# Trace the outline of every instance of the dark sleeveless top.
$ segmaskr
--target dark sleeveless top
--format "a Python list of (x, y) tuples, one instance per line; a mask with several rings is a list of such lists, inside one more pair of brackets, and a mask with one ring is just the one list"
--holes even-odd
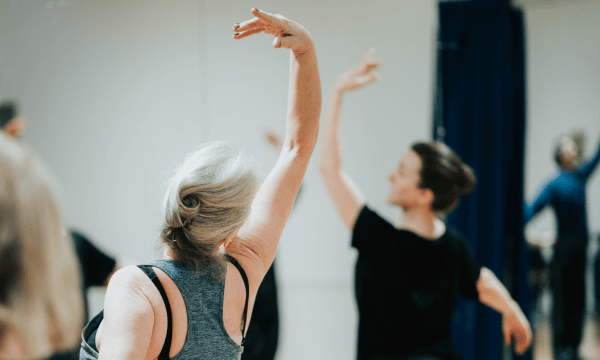
[[(172, 360), (212, 359), (219, 360), (227, 360), (240, 359), (245, 338), (249, 292), (249, 287), (247, 277), (243, 269), (235, 259), (229, 256), (227, 260), (237, 268), (241, 275), (246, 288), (246, 300), (243, 314), (242, 347), (234, 342), (227, 333), (223, 321), (223, 303), (225, 284), (225, 280), (215, 284), (208, 275), (198, 276), (183, 263), (172, 260), (156, 260), (147, 265), (138, 266), (152, 281), (160, 292), (167, 310), (168, 326), (166, 338), (158, 360), (168, 360), (172, 334), (172, 319), (169, 301), (152, 267), (160, 268), (171, 278), (180, 291), (186, 306), (188, 325), (186, 341), (181, 351)], [(103, 318), (103, 310), (88, 323), (83, 331), (80, 353), (80, 360), (98, 360), (98, 352), (95, 345), (95, 338), (96, 332)]]

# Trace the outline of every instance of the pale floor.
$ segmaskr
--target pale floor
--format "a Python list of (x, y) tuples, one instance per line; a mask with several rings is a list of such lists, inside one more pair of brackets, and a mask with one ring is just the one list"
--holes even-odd
[[(546, 317), (539, 319), (534, 325), (536, 331), (533, 348), (533, 360), (552, 360), (551, 334), (550, 319)], [(579, 349), (579, 355), (584, 360), (600, 360), (600, 346), (599, 341), (600, 332), (596, 323), (592, 318), (592, 316), (588, 316), (585, 322), (584, 329), (584, 333), (582, 343)]]
[[(539, 312), (533, 318), (532, 324), (535, 334), (533, 348), (533, 360), (553, 360), (552, 349), (552, 334), (550, 312), (550, 307), (551, 297), (550, 292), (546, 289), (542, 297)], [(579, 350), (579, 354), (582, 360), (600, 360), (600, 328), (597, 321), (589, 311), (584, 322), (583, 338)]]
[[(600, 247), (600, 232), (592, 238), (588, 245), (586, 271), (586, 309), (587, 315), (584, 324), (584, 329), (582, 342), (579, 349), (579, 356), (584, 360), (600, 360), (600, 330), (599, 321), (594, 319), (593, 311), (596, 307), (592, 289), (596, 286), (593, 276), (593, 265)], [(550, 312), (552, 297), (548, 287), (546, 287), (543, 292), (542, 298), (538, 307), (538, 314), (532, 318), (532, 323), (535, 333), (533, 349), (533, 360), (553, 360), (552, 351), (552, 338)], [(552, 248), (551, 244), (546, 244), (542, 246), (542, 254), (548, 264), (551, 262), (552, 254)], [(552, 239), (553, 235), (546, 238)]]

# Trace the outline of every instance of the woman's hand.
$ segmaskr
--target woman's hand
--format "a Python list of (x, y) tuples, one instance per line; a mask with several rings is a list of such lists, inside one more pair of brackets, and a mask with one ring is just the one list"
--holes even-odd
[(512, 314), (503, 316), (502, 327), (506, 346), (510, 344), (514, 341), (514, 348), (517, 355), (521, 355), (530, 347), (532, 340), (532, 331), (528, 321), (518, 306), (516, 306), (514, 311)]
[(296, 56), (300, 56), (313, 47), (312, 39), (309, 32), (303, 26), (292, 21), (278, 14), (274, 15), (254, 8), (251, 11), (255, 18), (241, 23), (236, 23), (233, 28), (234, 34), (234, 39), (241, 39), (262, 32), (275, 36), (273, 43), (274, 48), (283, 47), (292, 50)]
[(361, 61), (356, 65), (337, 78), (334, 84), (334, 90), (342, 92), (358, 89), (379, 79), (379, 75), (373, 72), (373, 71), (378, 68), (380, 64), (379, 60), (375, 60), (371, 58), (375, 50), (371, 49), (363, 56)]

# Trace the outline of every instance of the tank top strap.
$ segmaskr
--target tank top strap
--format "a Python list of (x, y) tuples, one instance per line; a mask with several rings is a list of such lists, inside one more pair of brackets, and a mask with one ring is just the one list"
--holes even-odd
[(245, 300), (245, 304), (243, 312), (242, 340), (241, 345), (244, 346), (245, 342), (245, 336), (247, 320), (247, 316), (249, 296), (249, 282), (246, 274), (244, 270), (237, 260), (230, 255), (226, 255), (227, 260), (233, 265), (234, 265), (239, 272), (241, 276), (245, 286), (246, 296)]
[(144, 272), (153, 283), (155, 285), (161, 296), (165, 305), (167, 314), (168, 322), (168, 326), (165, 340), (161, 351), (158, 357), (158, 360), (169, 360), (169, 354), (171, 346), (172, 334), (172, 317), (170, 303), (167, 296), (165, 291), (156, 274), (150, 265), (138, 265), (138, 269), (139, 268)]

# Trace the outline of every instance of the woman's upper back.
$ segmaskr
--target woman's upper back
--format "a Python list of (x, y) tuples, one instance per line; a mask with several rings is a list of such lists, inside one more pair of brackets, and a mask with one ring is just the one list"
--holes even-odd
[(235, 342), (228, 333), (224, 323), (224, 304), (226, 280), (215, 284), (209, 276), (197, 276), (182, 263), (170, 260), (157, 260), (150, 264), (164, 271), (173, 281), (181, 293), (187, 314), (187, 331), (186, 338), (182, 350), (173, 358), (182, 360), (207, 358), (216, 359), (238, 359), (241, 355), (243, 348)]
[[(241, 327), (243, 310), (246, 296), (244, 285), (239, 272), (229, 265), (225, 280), (216, 283), (207, 275), (198, 275), (181, 262), (162, 259), (151, 263), (169, 301), (172, 317), (172, 333), (169, 357), (173, 359), (202, 359), (206, 358), (224, 360), (239, 359), (243, 349), (239, 344), (242, 338)], [(105, 303), (104, 319), (96, 335), (96, 343), (102, 355), (107, 354), (109, 358), (114, 354), (133, 358), (156, 359), (162, 349), (167, 333), (168, 322), (165, 304), (159, 292), (150, 279), (137, 268), (125, 268), (130, 273), (121, 275), (126, 278), (127, 286), (117, 284), (123, 280), (117, 276), (113, 289), (109, 289)], [(140, 315), (131, 314), (139, 311), (144, 314)]]

